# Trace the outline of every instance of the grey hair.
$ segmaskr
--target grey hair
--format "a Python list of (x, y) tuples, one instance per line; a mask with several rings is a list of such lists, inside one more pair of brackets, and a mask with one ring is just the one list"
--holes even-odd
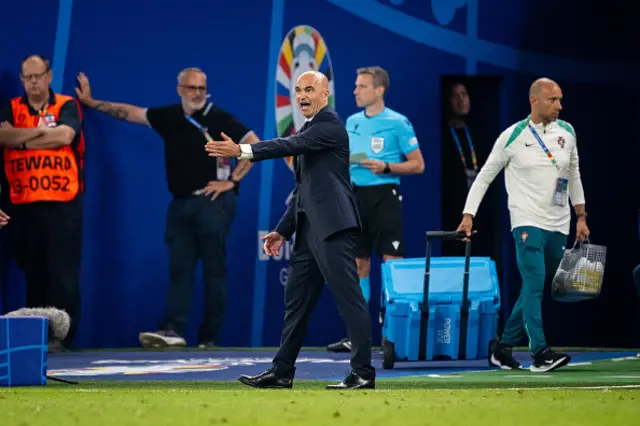
[(203, 74), (206, 80), (207, 76), (206, 73), (201, 70), (200, 68), (194, 67), (188, 67), (190, 68), (186, 68), (181, 71), (180, 72), (177, 77), (178, 84), (182, 84), (181, 83), (187, 73), (192, 72)]

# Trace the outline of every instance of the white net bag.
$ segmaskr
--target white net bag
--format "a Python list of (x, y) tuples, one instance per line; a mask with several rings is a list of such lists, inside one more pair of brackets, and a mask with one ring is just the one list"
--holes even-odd
[(575, 302), (597, 298), (601, 291), (603, 281), (606, 259), (607, 248), (603, 246), (591, 244), (588, 239), (582, 242), (576, 241), (572, 249), (566, 249), (564, 253), (563, 258), (554, 277), (553, 282), (552, 295), (554, 299), (563, 302)]

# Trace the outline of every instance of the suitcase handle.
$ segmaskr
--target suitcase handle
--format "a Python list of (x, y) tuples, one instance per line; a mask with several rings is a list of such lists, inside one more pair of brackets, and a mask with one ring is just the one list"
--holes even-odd
[(475, 231), (472, 232), (471, 236), (467, 237), (466, 233), (462, 231), (459, 232), (455, 231), (427, 231), (426, 236), (427, 240), (440, 239), (447, 240), (451, 240), (455, 239), (462, 240), (465, 238), (470, 238), (477, 232)]
[(419, 344), (419, 351), (418, 360), (426, 360), (426, 352), (427, 330), (429, 318), (429, 310), (428, 306), (429, 300), (430, 269), (431, 251), (432, 239), (453, 239), (462, 241), (466, 239), (464, 273), (462, 295), (462, 301), (460, 309), (460, 316), (459, 359), (466, 359), (466, 346), (469, 310), (468, 292), (469, 282), (469, 275), (471, 251), (471, 237), (478, 231), (472, 231), (471, 236), (467, 237), (466, 232), (448, 231), (426, 231), (426, 250), (425, 267), (423, 289), (423, 297), (421, 309)]

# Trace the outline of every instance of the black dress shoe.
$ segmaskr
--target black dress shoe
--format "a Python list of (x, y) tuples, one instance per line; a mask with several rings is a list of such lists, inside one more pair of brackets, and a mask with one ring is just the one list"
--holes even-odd
[(352, 346), (350, 341), (348, 338), (344, 338), (339, 341), (328, 345), (326, 349), (331, 352), (342, 353), (349, 353), (351, 350)]
[(291, 389), (293, 385), (293, 379), (279, 377), (274, 374), (270, 369), (258, 375), (254, 376), (243, 375), (238, 378), (240, 382), (253, 387), (267, 389)]
[(347, 375), (345, 379), (339, 383), (334, 385), (327, 385), (326, 389), (336, 389), (340, 390), (347, 389), (375, 389), (375, 378), (369, 379), (365, 379), (356, 373), (352, 372)]

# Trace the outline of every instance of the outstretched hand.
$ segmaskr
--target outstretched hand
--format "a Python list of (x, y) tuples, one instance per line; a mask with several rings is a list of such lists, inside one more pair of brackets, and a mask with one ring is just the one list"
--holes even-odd
[(216, 157), (239, 157), (241, 154), (241, 150), (239, 145), (234, 142), (231, 138), (224, 133), (221, 133), (222, 141), (213, 141), (207, 142), (205, 146), (205, 150), (209, 156)]
[(93, 99), (91, 93), (91, 89), (89, 80), (87, 76), (82, 72), (78, 73), (76, 80), (79, 86), (75, 88), (76, 95), (79, 101), (85, 105), (89, 106), (93, 103)]

